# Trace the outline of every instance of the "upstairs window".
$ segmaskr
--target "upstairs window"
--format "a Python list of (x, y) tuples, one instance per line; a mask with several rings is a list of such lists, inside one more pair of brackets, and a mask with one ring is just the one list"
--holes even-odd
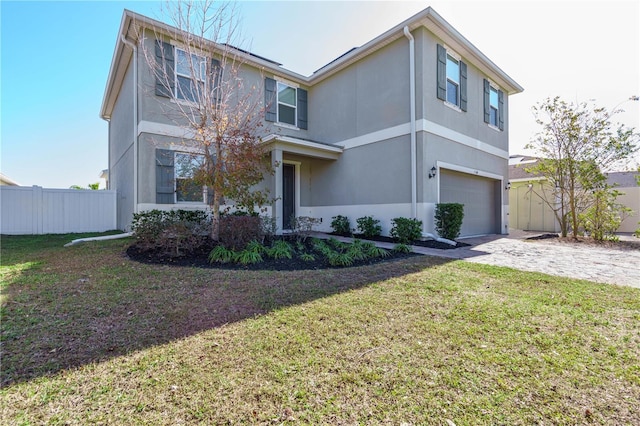
[(460, 75), (460, 63), (455, 59), (449, 55), (447, 55), (446, 72), (447, 79), (446, 92), (446, 101), (454, 105), (459, 106), (459, 97)]
[(463, 111), (467, 111), (467, 65), (453, 52), (449, 51), (444, 46), (437, 44), (437, 97), (451, 106), (458, 108)]
[(265, 83), (264, 87), (265, 98), (264, 102), (265, 108), (265, 121), (274, 122), (294, 126), (300, 129), (308, 129), (308, 110), (307, 106), (308, 94), (306, 90), (299, 87), (295, 87), (281, 81), (277, 81), (273, 78), (265, 77)]
[(206, 68), (206, 58), (195, 54), (189, 54), (182, 49), (176, 48), (175, 85), (175, 98), (195, 102), (198, 98), (198, 93), (203, 93), (205, 88)]
[(504, 130), (504, 95), (502, 91), (498, 89), (495, 85), (485, 78), (483, 82), (484, 86), (484, 122), (499, 130)]
[(296, 126), (297, 96), (297, 89), (280, 82), (277, 82), (277, 93), (278, 115), (277, 122), (293, 125)]
[(200, 154), (185, 153), (181, 152), (175, 152), (175, 159), (174, 167), (175, 175), (175, 184), (176, 202), (195, 202), (200, 203), (204, 202), (203, 186), (195, 183), (194, 178), (198, 170), (200, 170), (204, 162), (204, 156)]
[(498, 127), (498, 114), (499, 110), (498, 97), (498, 90), (490, 86), (490, 94), (489, 98), (490, 102), (490, 113), (489, 124), (494, 125), (492, 126)]

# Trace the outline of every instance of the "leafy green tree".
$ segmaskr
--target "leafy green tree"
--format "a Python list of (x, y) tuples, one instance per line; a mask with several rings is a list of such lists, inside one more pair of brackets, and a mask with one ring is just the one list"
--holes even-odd
[(82, 187), (78, 185), (74, 185), (70, 186), (70, 189), (82, 190), (83, 189), (98, 190), (99, 188), (99, 182), (95, 182), (97, 183), (92, 183), (88, 184), (86, 188)]
[(537, 123), (543, 128), (526, 147), (535, 151), (541, 159), (534, 166), (524, 169), (528, 172), (544, 176), (550, 189), (537, 194), (552, 210), (560, 225), (561, 235), (565, 238), (571, 230), (572, 238), (577, 238), (581, 228), (580, 215), (587, 211), (596, 201), (594, 194), (598, 191), (611, 191), (606, 185), (605, 172), (624, 165), (639, 148), (638, 143), (640, 135), (632, 129), (619, 124), (612, 124), (611, 119), (619, 110), (610, 111), (584, 103), (577, 104), (569, 103), (557, 97), (547, 99), (533, 107)]
[(622, 193), (610, 187), (605, 187), (594, 191), (593, 203), (585, 212), (580, 215), (580, 220), (585, 229), (594, 240), (599, 241), (609, 240), (613, 241), (617, 241), (616, 231), (620, 226), (625, 217), (633, 211), (629, 208), (616, 202), (616, 198)]

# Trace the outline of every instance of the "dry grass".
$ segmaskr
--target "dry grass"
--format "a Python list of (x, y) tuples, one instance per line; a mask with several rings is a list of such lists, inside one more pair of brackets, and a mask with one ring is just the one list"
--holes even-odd
[(122, 255), (126, 241), (120, 240), (62, 248), (55, 237), (2, 237), (2, 403), (1, 424), (282, 424), (446, 424), (447, 419), (457, 424), (640, 424), (640, 289), (601, 285), (496, 267), (419, 257), (367, 267), (320, 271), (274, 272), (207, 270), (146, 265), (131, 262)]

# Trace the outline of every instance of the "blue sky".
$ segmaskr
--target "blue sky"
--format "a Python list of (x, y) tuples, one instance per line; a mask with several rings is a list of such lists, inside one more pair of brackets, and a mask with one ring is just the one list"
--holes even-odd
[[(245, 48), (282, 63), (285, 68), (307, 75), (351, 48), (364, 43), (430, 5), (461, 33), (525, 88), (525, 92), (510, 98), (510, 152), (525, 153), (523, 148), (538, 129), (531, 113), (531, 106), (547, 97), (558, 95), (569, 101), (595, 100), (598, 105), (610, 108), (619, 105), (627, 111), (616, 119), (628, 126), (640, 129), (640, 102), (623, 102), (633, 95), (640, 95), (640, 1), (622, 1), (458, 1), (450, 0), (427, 2), (240, 2), (239, 7)], [(160, 2), (145, 1), (97, 2), (13, 2), (4, 0), (0, 2), (1, 27), (0, 98), (1, 172), (20, 184), (59, 188), (98, 182), (100, 170), (107, 168), (108, 124), (98, 116), (123, 9), (127, 8), (160, 20)]]

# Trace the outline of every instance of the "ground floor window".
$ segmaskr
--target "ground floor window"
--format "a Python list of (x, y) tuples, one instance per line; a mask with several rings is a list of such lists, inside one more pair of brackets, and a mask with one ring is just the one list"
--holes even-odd
[(197, 171), (201, 169), (204, 165), (204, 156), (200, 154), (177, 152), (175, 154), (175, 182), (176, 202), (205, 202), (204, 189), (202, 185), (198, 185), (194, 180)]

